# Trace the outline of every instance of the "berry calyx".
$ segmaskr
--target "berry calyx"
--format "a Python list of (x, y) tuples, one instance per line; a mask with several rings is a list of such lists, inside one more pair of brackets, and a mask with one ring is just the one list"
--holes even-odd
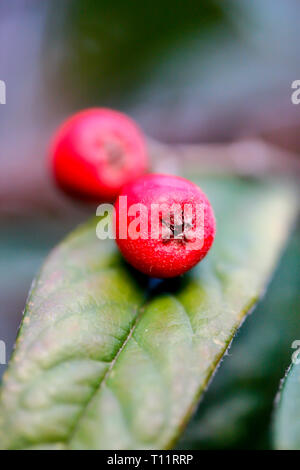
[(126, 260), (138, 270), (150, 276), (160, 278), (168, 278), (178, 276), (189, 270), (205, 257), (211, 247), (214, 239), (216, 226), (213, 210), (209, 201), (204, 193), (198, 186), (186, 179), (170, 175), (156, 174), (147, 174), (124, 186), (115, 204), (115, 217), (116, 241), (121, 252)]
[(55, 179), (60, 188), (72, 196), (97, 201), (114, 201), (124, 185), (146, 172), (148, 165), (148, 159), (145, 140), (141, 132), (133, 121), (123, 113), (103, 108), (94, 108), (79, 112), (64, 122), (55, 135), (51, 149), (50, 157)]

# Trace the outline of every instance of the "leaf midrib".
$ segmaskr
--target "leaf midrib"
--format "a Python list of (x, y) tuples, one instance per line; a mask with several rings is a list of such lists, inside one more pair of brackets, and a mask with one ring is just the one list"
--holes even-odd
[(82, 410), (75, 423), (69, 437), (65, 440), (60, 441), (60, 442), (69, 446), (73, 438), (77, 431), (81, 421), (86, 413), (88, 407), (96, 395), (99, 391), (104, 385), (107, 381), (120, 355), (126, 346), (133, 334), (142, 315), (144, 308), (148, 301), (145, 301), (141, 306), (137, 308), (137, 314), (129, 331), (127, 335), (117, 351), (115, 355), (111, 361), (109, 366), (106, 372), (94, 389), (90, 396), (84, 405)]

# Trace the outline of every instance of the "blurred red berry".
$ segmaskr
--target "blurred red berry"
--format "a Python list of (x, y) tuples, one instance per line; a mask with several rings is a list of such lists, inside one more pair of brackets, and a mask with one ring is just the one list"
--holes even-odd
[[(196, 265), (208, 252), (213, 242), (215, 234), (215, 219), (213, 210), (208, 199), (202, 190), (195, 184), (183, 178), (169, 175), (150, 174), (141, 177), (125, 186), (115, 204), (116, 228), (116, 240), (120, 250), (127, 261), (138, 270), (152, 277), (163, 278), (175, 277), (184, 273)], [(159, 224), (159, 232), (156, 231)]]
[(145, 139), (141, 132), (133, 121), (122, 113), (103, 108), (96, 108), (82, 111), (74, 115), (64, 122), (55, 135), (51, 149), (50, 159), (56, 181), (60, 188), (71, 195), (84, 199), (99, 201), (114, 201), (124, 184), (129, 182), (146, 172), (148, 165), (148, 160)]

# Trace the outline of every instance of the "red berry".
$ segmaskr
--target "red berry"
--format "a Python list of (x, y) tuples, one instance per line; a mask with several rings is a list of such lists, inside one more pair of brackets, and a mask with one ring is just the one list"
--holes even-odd
[[(205, 257), (213, 242), (215, 234), (215, 220), (213, 210), (207, 197), (199, 187), (186, 179), (170, 175), (148, 174), (126, 185), (123, 189), (115, 204), (116, 227), (116, 240), (122, 254), (129, 263), (142, 272), (153, 277), (166, 278), (178, 276), (189, 270)], [(159, 232), (156, 231), (159, 225)]]
[(144, 173), (148, 165), (148, 161), (145, 140), (141, 132), (130, 118), (119, 112), (103, 108), (87, 109), (74, 115), (60, 127), (55, 136), (51, 150), (51, 160), (56, 181), (63, 190), (72, 195), (87, 199), (102, 201), (111, 201), (115, 199), (124, 185)]

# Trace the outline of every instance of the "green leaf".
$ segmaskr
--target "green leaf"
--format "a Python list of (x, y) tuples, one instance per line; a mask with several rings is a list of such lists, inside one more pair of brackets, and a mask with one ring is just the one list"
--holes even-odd
[(222, 366), (205, 396), (195, 415), (187, 427), (177, 445), (179, 449), (246, 449), (271, 448), (270, 424), (273, 411), (274, 400), (280, 380), (291, 361), (291, 345), (295, 338), (300, 338), (300, 328), (299, 315), (300, 307), (299, 288), (300, 266), (299, 262), (300, 250), (300, 226), (292, 237), (264, 298), (258, 305), (250, 317), (241, 328), (230, 350), (230, 354), (225, 356)]
[[(275, 449), (284, 450), (300, 450), (300, 365), (295, 363), (291, 365), (287, 373), (281, 388), (280, 394), (277, 398), (277, 404), (273, 424)], [(299, 356), (296, 350), (291, 350)], [(300, 338), (295, 338), (296, 340), (300, 340)], [(297, 348), (299, 351), (299, 344)]]
[(108, 449), (170, 448), (177, 438), (245, 315), (261, 293), (274, 267), (281, 249), (286, 240), (297, 209), (296, 197), (290, 188), (274, 183), (219, 178), (198, 182), (210, 197), (216, 213), (218, 230), (214, 246), (207, 258), (190, 273), (177, 280), (165, 282), (150, 281), (126, 266), (118, 254), (113, 241), (100, 242), (95, 235), (96, 219), (77, 230), (52, 252), (32, 288), (14, 355), (4, 376), (0, 400), (0, 447), (6, 449), (27, 448)]

